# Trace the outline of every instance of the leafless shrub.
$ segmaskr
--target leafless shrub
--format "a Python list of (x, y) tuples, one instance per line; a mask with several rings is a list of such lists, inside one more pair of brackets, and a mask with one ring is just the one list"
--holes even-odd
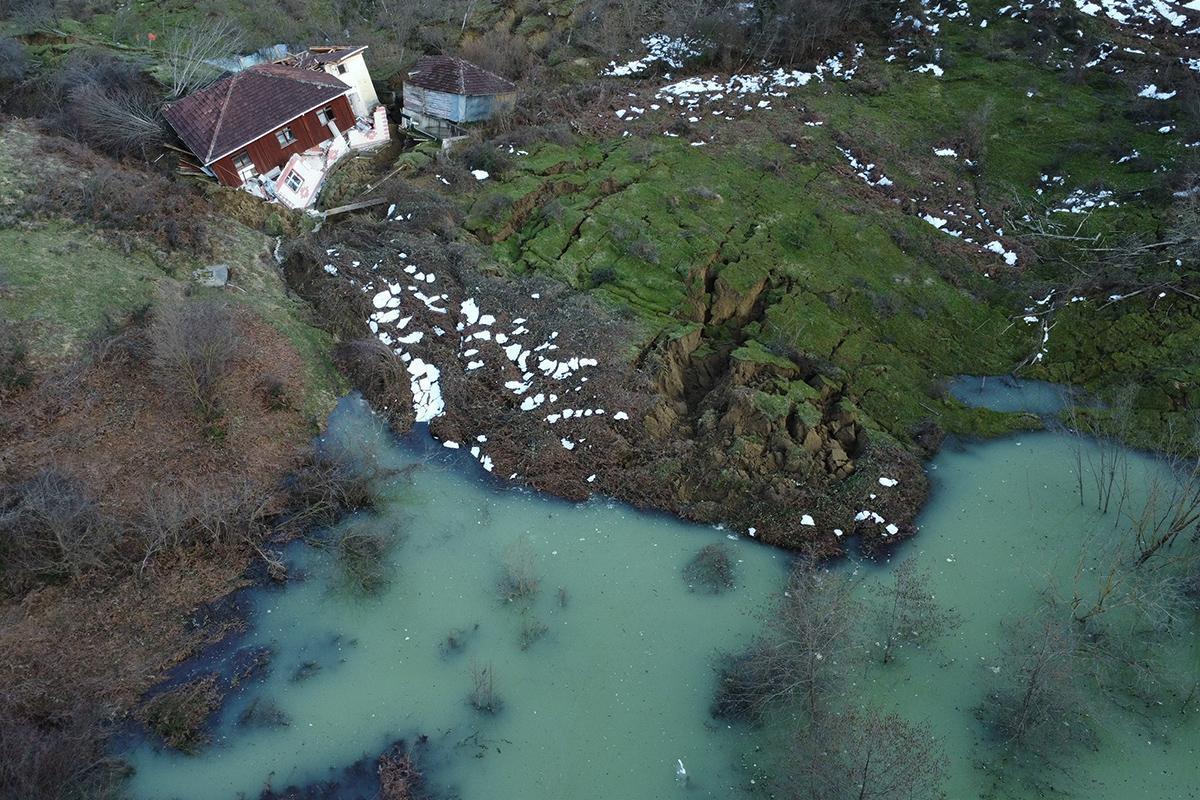
[(540, 580), (537, 570), (535, 553), (527, 538), (519, 538), (507, 547), (501, 559), (501, 575), (497, 584), (497, 591), (502, 601), (506, 603), (529, 602), (539, 591)]
[(405, 408), (411, 406), (411, 387), (405, 364), (391, 349), (376, 338), (362, 338), (340, 344), (334, 355), (334, 362), (356, 388), (366, 396), (374, 406), (381, 408)]
[(719, 594), (735, 586), (733, 565), (729, 550), (723, 543), (705, 545), (683, 568), (683, 579), (694, 592), (698, 587), (709, 594)]
[(106, 797), (115, 791), (122, 772), (120, 763), (107, 753), (107, 736), (102, 717), (96, 708), (80, 700), (67, 699), (61, 707), (48, 713), (33, 714), (6, 701), (0, 701), (0, 787), (6, 797), (45, 800), (77, 800)]
[(499, 712), (504, 705), (496, 690), (495, 685), (494, 667), (491, 663), (484, 665), (477, 662), (472, 662), (470, 669), (472, 687), (468, 695), (468, 704), (477, 711), (484, 714), (493, 715)]
[(385, 534), (372, 528), (366, 521), (356, 519), (335, 533), (334, 551), (344, 585), (354, 593), (367, 597), (376, 596), (389, 585), (389, 565), (385, 559), (394, 542)]
[(22, 43), (10, 37), (0, 38), (0, 91), (19, 82), (25, 77), (28, 66), (28, 57)]
[(977, 163), (983, 159), (986, 154), (988, 140), (995, 111), (995, 100), (989, 96), (983, 103), (969, 112), (963, 124), (963, 128), (960, 137), (961, 143), (961, 151), (964, 157)]
[(879, 593), (882, 603), (877, 609), (877, 617), (883, 641), (882, 661), (887, 664), (894, 658), (895, 650), (908, 644), (919, 646), (931, 643), (958, 624), (958, 617), (954, 612), (943, 608), (937, 601), (931, 589), (929, 571), (919, 568), (916, 558), (908, 558), (893, 568), (893, 583), (880, 585)]
[(269, 698), (257, 697), (239, 714), (237, 723), (240, 727), (260, 729), (271, 729), (289, 726), (291, 721), (290, 715)]
[(510, 80), (519, 80), (525, 77), (535, 59), (526, 38), (503, 29), (492, 29), (480, 37), (470, 39), (459, 48), (459, 55), (469, 61)]
[(18, 591), (37, 581), (61, 580), (75, 576), (90, 568), (103, 566), (112, 555), (121, 538), (121, 530), (113, 521), (106, 517), (77, 481), (53, 469), (46, 468), (22, 482), (0, 486), (0, 566), (5, 590)]
[(211, 430), (219, 420), (221, 412), (220, 385), (231, 369), (237, 349), (237, 337), (233, 315), (226, 304), (210, 299), (194, 299), (160, 310), (156, 315), (149, 332), (153, 348), (152, 362), (164, 386), (194, 405), (205, 425)]
[(221, 695), (214, 676), (208, 676), (158, 695), (148, 702), (142, 712), (144, 722), (149, 729), (163, 740), (168, 746), (185, 754), (195, 754), (210, 741), (205, 726), (209, 717), (220, 705)]
[(65, 154), (69, 159), (82, 161), (80, 171), (49, 175), (40, 185), (38, 190), (24, 198), (25, 212), (56, 217), (64, 216), (106, 228), (148, 234), (169, 248), (182, 248), (201, 253), (207, 251), (208, 237), (205, 208), (199, 197), (189, 188), (172, 184), (161, 176), (120, 167), (99, 158), (82, 147), (63, 141), (61, 149), (74, 150)]
[(289, 487), (289, 509), (282, 524), (285, 529), (299, 532), (331, 525), (348, 512), (371, 510), (375, 503), (374, 483), (385, 475), (378, 467), (356, 463), (349, 458), (336, 453), (322, 451), (314, 453), (292, 476)]
[(380, 756), (376, 767), (380, 785), (379, 800), (416, 800), (423, 795), (424, 776), (418, 767), (412, 754), (405, 749), (401, 743)]
[(657, 245), (653, 240), (648, 237), (637, 237), (626, 244), (625, 250), (626, 254), (633, 258), (652, 264), (658, 264), (660, 260), (660, 253)]
[(220, 69), (209, 62), (234, 55), (241, 47), (242, 38), (239, 31), (225, 18), (219, 18), (176, 29), (169, 34), (167, 46), (163, 59), (168, 71), (169, 92), (171, 97), (181, 97), (205, 86), (214, 81), (220, 74)]
[(712, 712), (717, 717), (760, 719), (768, 711), (795, 702), (812, 718), (821, 713), (829, 696), (846, 669), (840, 660), (851, 646), (859, 605), (852, 594), (852, 584), (845, 575), (824, 570), (807, 557), (799, 561), (789, 577), (786, 591), (768, 620), (766, 632), (743, 653), (725, 657), (718, 669), (718, 686)]
[(157, 555), (166, 552), (180, 552), (196, 546), (213, 549), (239, 542), (248, 542), (256, 547), (267, 532), (272, 495), (246, 480), (233, 482), (161, 487), (135, 517), (130, 528), (130, 537), (136, 540), (141, 550), (141, 569), (145, 570)]
[(523, 651), (527, 650), (535, 643), (545, 636), (549, 631), (549, 627), (535, 617), (528, 613), (523, 615), (522, 622), (518, 637), (519, 648)]
[(79, 126), (87, 141), (101, 151), (118, 157), (139, 154), (144, 158), (165, 141), (165, 130), (159, 113), (157, 100), (146, 93), (88, 84), (74, 89), (68, 96)]
[(33, 381), (33, 372), (28, 359), (28, 349), (24, 335), (15, 323), (8, 320), (0, 320), (0, 401), (9, 394), (28, 387)]

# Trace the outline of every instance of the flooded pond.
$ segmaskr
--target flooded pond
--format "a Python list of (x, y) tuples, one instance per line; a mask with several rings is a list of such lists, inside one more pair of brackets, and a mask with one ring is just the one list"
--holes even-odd
[[(296, 544), (287, 553), (292, 580), (285, 589), (252, 589), (249, 631), (213, 662), (232, 659), (234, 649), (271, 648), (270, 668), (234, 690), (218, 716), (210, 745), (197, 756), (175, 755), (146, 740), (133, 747), (131, 795), (144, 800), (254, 798), (264, 789), (338, 779), (344, 767), (400, 738), (429, 737), (429, 760), (422, 763), (440, 796), (537, 800), (753, 796), (749, 770), (773, 744), (771, 737), (748, 726), (717, 723), (709, 715), (716, 652), (741, 648), (760, 629), (762, 613), (782, 588), (791, 557), (750, 540), (602, 501), (573, 505), (477, 479), (481, 471), (466, 456), (423, 442), (397, 443), (359, 399), (348, 398), (338, 405), (326, 441), (403, 472), (385, 482), (379, 520), (349, 519), (342, 526), (373, 525), (395, 539), (383, 559), (386, 585), (369, 597), (348, 589), (344, 566), (329, 550)], [(934, 491), (917, 536), (895, 555), (914, 556), (931, 572), (936, 595), (960, 614), (963, 623), (934, 648), (913, 652), (885, 667), (867, 656), (852, 680), (859, 699), (893, 707), (911, 720), (928, 722), (947, 753), (947, 797), (1035, 797), (988, 770), (984, 729), (972, 712), (996, 679), (1001, 624), (1030, 613), (1048, 583), (1071, 579), (1083, 539), (1111, 530), (1113, 522), (1077, 499), (1075, 449), (1062, 434), (1037, 433), (982, 444), (950, 445), (929, 465)], [(1098, 720), (1101, 737), (1054, 784), (1066, 797), (1161, 799), (1195, 797), (1200, 783), (1200, 721), (1195, 713), (1154, 718), (1113, 708)], [(734, 562), (734, 587), (717, 595), (688, 588), (681, 571), (702, 546), (725, 544)], [(1192, 613), (1192, 629), (1167, 655), (1182, 672), (1200, 673), (1200, 649)], [(889, 576), (892, 565), (846, 562), (835, 567), (857, 575), (864, 597)], [(495, 713), (482, 713), (467, 703), (481, 674), (493, 675)], [(374, 797), (369, 774), (361, 785), (345, 784), (339, 797)], [(252, 708), (285, 725), (241, 725)], [(1131, 473), (1157, 468), (1131, 455)], [(686, 767), (687, 783), (676, 777), (680, 760)]]

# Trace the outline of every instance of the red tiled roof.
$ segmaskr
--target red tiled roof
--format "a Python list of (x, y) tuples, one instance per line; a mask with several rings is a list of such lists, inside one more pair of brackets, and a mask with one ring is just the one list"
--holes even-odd
[(162, 113), (191, 151), (206, 165), (255, 140), (301, 115), (350, 91), (350, 87), (335, 77), (322, 72), (275, 64), (262, 64), (225, 77), (206, 87), (166, 106)]
[(412, 70), (408, 72), (407, 83), (430, 90), (469, 96), (490, 95), (510, 93), (517, 89), (514, 83), (502, 77), (457, 57), (445, 56), (425, 56), (420, 58)]

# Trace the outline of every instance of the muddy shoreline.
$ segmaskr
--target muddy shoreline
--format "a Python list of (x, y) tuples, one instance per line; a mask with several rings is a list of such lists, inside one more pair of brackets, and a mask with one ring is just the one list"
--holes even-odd
[[(287, 252), (282, 266), (287, 284), (313, 306), (322, 325), (343, 343), (336, 354), (339, 368), (401, 436), (417, 422), (409, 365), (437, 365), (440, 410), (428, 420), (432, 436), (448, 446), (469, 449), (492, 474), (574, 502), (601, 493), (641, 509), (662, 510), (689, 521), (724, 525), (773, 545), (835, 557), (845, 551), (844, 541), (857, 537), (864, 552), (877, 553), (915, 534), (913, 522), (929, 492), (919, 456), (880, 432), (866, 430), (843, 393), (800, 354), (756, 362), (734, 358), (738, 334), (714, 346), (710, 330), (742, 329), (753, 322), (766, 284), (739, 291), (702, 270), (695, 276), (695, 309), (682, 334), (651, 330), (553, 281), (489, 277), (479, 272), (472, 249), (408, 230), (389, 219), (305, 242)], [(808, 381), (821, 412), (819, 418), (767, 414), (757, 403), (754, 387), (782, 376)], [(531, 366), (545, 347), (545, 364), (595, 364), (569, 372), (562, 381)], [(926, 458), (940, 447), (942, 433), (932, 424), (921, 440)], [(542, 344), (520, 351), (533, 359), (503, 357), (518, 339)], [(403, 330), (386, 327), (398, 317)]]

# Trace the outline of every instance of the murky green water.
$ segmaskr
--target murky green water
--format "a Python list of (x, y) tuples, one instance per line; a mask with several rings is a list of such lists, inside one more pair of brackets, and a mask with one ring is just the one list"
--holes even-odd
[[(275, 649), (274, 669), (262, 685), (251, 686), (224, 714), (214, 747), (197, 759), (138, 750), (132, 793), (141, 798), (230, 798), (240, 792), (256, 797), (270, 777), (274, 788), (316, 780), (399, 737), (428, 734), (438, 759), (435, 782), (457, 788), (463, 798), (625, 798), (669, 796), (676, 791), (676, 759), (683, 759), (695, 797), (729, 797), (741, 737), (707, 726), (712, 678), (707, 665), (715, 648), (737, 646), (755, 632), (755, 612), (780, 585), (788, 564), (786, 555), (719, 532), (601, 502), (573, 506), (526, 492), (492, 490), (464, 476), (476, 467), (444, 450), (423, 458), (397, 446), (349, 400), (334, 418), (330, 432), (393, 467), (421, 465), (395, 486), (386, 512), (404, 538), (394, 552), (394, 583), (382, 597), (355, 600), (335, 591), (339, 575), (325, 554), (296, 553), (308, 578), (282, 592), (260, 594), (250, 645), (267, 644)], [(546, 635), (521, 651), (522, 612), (498, 600), (497, 579), (516, 542), (532, 551), (542, 588), (528, 613), (548, 627)], [(687, 591), (680, 568), (700, 547), (713, 541), (729, 544), (737, 559), (737, 588), (717, 596)], [(503, 709), (491, 718), (467, 706), (472, 662), (493, 666)], [(285, 728), (249, 732), (235, 726), (243, 707), (258, 696), (268, 697), (292, 718)], [(465, 631), (461, 652), (443, 655), (445, 637), (453, 628)], [(321, 666), (311, 677), (295, 682), (295, 671), (310, 660)], [(560, 585), (567, 591), (565, 608), (557, 595)]]
[[(714, 652), (745, 643), (758, 628), (757, 614), (781, 588), (789, 558), (749, 540), (600, 502), (572, 506), (523, 492), (499, 491), (474, 481), (472, 464), (440, 450), (423, 453), (394, 444), (357, 401), (347, 400), (335, 415), (329, 436), (391, 466), (419, 465), (390, 488), (386, 519), (403, 540), (390, 555), (392, 585), (378, 598), (354, 598), (342, 590), (335, 562), (327, 553), (299, 547), (290, 556), (306, 577), (282, 591), (259, 592), (246, 646), (270, 645), (276, 653), (269, 676), (246, 686), (223, 711), (212, 746), (198, 757), (170, 755), (144, 744), (132, 753), (136, 798), (229, 798), (335, 776), (333, 771), (401, 737), (430, 736), (434, 784), (473, 799), (656, 798), (684, 795), (675, 764), (682, 758), (689, 776), (689, 797), (741, 796), (747, 776), (736, 767), (765, 739), (761, 733), (714, 724), (708, 716)], [(1000, 622), (1029, 612), (1048, 580), (1072, 575), (1080, 541), (1112, 524), (1077, 502), (1073, 450), (1064, 438), (1046, 433), (946, 450), (930, 465), (934, 498), (920, 519), (921, 533), (898, 554), (916, 554), (933, 572), (937, 595), (963, 616), (963, 624), (936, 649), (906, 653), (894, 665), (857, 667), (853, 680), (863, 700), (894, 705), (911, 719), (928, 721), (941, 737), (950, 760), (949, 798), (1028, 796), (1018, 789), (992, 794), (994, 779), (982, 769), (983, 731), (971, 712), (994, 681)], [(1102, 718), (1099, 750), (1084, 753), (1056, 785), (1078, 797), (1164, 800), (1200, 796), (1200, 719), (1178, 715), (1139, 716), (1111, 710)], [(728, 543), (737, 558), (737, 588), (717, 597), (687, 590), (679, 569), (701, 546), (714, 542)], [(500, 601), (495, 588), (503, 560), (527, 550), (540, 576), (540, 591), (527, 612)], [(467, 705), (472, 664), (492, 666), (503, 709), (494, 716), (480, 715)], [(287, 727), (249, 730), (235, 723), (249, 703), (267, 697), (291, 718)], [(1169, 654), (1175, 668), (1200, 674), (1200, 646), (1194, 632)], [(521, 650), (521, 626), (532, 618), (547, 626), (547, 635)], [(888, 567), (846, 564), (864, 578), (864, 595)], [(461, 651), (446, 652), (446, 636), (453, 628), (463, 631)]]

